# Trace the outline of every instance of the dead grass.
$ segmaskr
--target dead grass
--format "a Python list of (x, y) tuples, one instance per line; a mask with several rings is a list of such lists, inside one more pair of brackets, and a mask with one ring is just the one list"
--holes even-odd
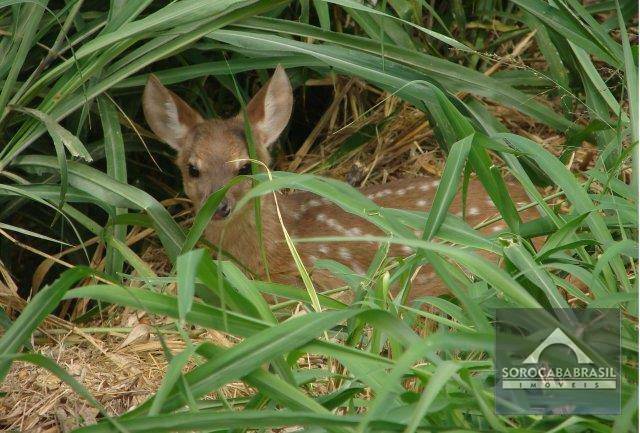
[[(137, 406), (155, 393), (166, 371), (167, 361), (159, 338), (150, 322), (124, 309), (118, 309), (118, 318), (125, 321), (138, 323), (133, 326), (129, 326), (77, 329), (70, 325), (66, 328), (52, 327), (40, 331), (32, 342), (35, 352), (51, 358), (84, 386), (105, 408), (109, 415), (121, 414)], [(41, 368), (24, 362), (16, 362), (0, 387), (0, 392), (7, 394), (0, 401), (0, 429), (39, 432), (58, 432), (95, 422), (99, 412), (73, 391), (56, 376)], [(192, 342), (197, 344), (207, 341), (225, 347), (231, 346), (234, 340), (219, 333), (200, 329), (191, 332)], [(240, 382), (227, 385), (221, 390), (228, 400), (251, 395), (251, 388)], [(177, 333), (162, 333), (165, 344), (174, 353), (178, 353), (186, 346)], [(185, 372), (196, 365), (192, 360)], [(159, 327), (165, 323), (154, 323)]]

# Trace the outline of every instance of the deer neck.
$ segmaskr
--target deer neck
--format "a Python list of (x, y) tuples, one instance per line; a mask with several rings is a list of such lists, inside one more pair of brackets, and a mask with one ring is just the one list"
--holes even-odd
[[(256, 275), (264, 275), (264, 265), (261, 260), (260, 241), (253, 203), (250, 203), (238, 210), (225, 220), (212, 220), (207, 227), (205, 234), (206, 239), (217, 247), (221, 247), (226, 254)], [(262, 223), (262, 242), (270, 267), (272, 262), (283, 253), (282, 247), (286, 248), (272, 197), (266, 196), (261, 198), (260, 215)]]

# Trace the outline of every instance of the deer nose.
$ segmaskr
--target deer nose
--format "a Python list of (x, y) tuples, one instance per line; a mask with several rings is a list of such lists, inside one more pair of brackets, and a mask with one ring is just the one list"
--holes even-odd
[(214, 215), (214, 219), (218, 219), (218, 220), (226, 218), (230, 213), (231, 211), (231, 205), (230, 207), (229, 202), (225, 197), (220, 203), (218, 206)]

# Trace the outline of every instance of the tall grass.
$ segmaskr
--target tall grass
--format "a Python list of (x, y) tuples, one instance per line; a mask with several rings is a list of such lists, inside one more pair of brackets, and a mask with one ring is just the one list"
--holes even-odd
[[(69, 300), (89, 299), (94, 313), (108, 302), (174, 318), (177, 329), (195, 325), (242, 337), (242, 342), (229, 349), (209, 343), (193, 346), (184, 332), (187, 349), (170, 358), (166, 375), (156, 394), (137, 409), (77, 431), (238, 431), (297, 425), (313, 431), (532, 431), (547, 432), (636, 431), (638, 402), (637, 183), (638, 100), (637, 45), (630, 44), (627, 26), (637, 26), (637, 4), (629, 0), (581, 3), (577, 0), (434, 2), (400, 0), (359, 3), (353, 0), (283, 0), (73, 1), (0, 1), (0, 130), (3, 138), (0, 150), (0, 268), (20, 279), (20, 294), (30, 301), (13, 323), (0, 308), (4, 334), (0, 340), (0, 378), (17, 359), (47, 368), (102, 410), (85, 388), (48, 358), (28, 352), (30, 337), (45, 318)], [(312, 175), (274, 172), (272, 177), (256, 175), (257, 184), (246, 200), (286, 188), (311, 191), (382, 228), (387, 237), (372, 240), (410, 245), (418, 252), (399, 266), (372, 266), (365, 278), (347, 281), (356, 301), (351, 306), (321, 294), (316, 301), (321, 310), (294, 317), (265, 301), (260, 292), (311, 306), (312, 298), (304, 289), (251, 280), (234, 263), (213, 260), (209, 252), (194, 249), (220, 193), (185, 230), (158, 200), (168, 195), (160, 185), (148, 182), (150, 172), (162, 169), (168, 186), (177, 188), (164, 146), (149, 139), (138, 102), (148, 72), (180, 88), (187, 97), (209, 115), (228, 109), (229, 100), (207, 98), (204, 79), (215, 79), (233, 93), (232, 73), (245, 91), (249, 70), (262, 72), (279, 64), (286, 66), (300, 85), (302, 76), (329, 77), (335, 73), (355, 77), (400, 98), (426, 113), (442, 150), (449, 155), (434, 206), (427, 215), (380, 208), (348, 185)], [(622, 309), (622, 413), (615, 416), (501, 416), (494, 414), (492, 318), (499, 307), (566, 307), (568, 298), (577, 307), (616, 307)], [(447, 212), (457, 186), (472, 172), (478, 177), (510, 229), (508, 234), (488, 239)], [(554, 154), (529, 138), (511, 133), (491, 111), (493, 105), (507, 107), (567, 137), (561, 154)], [(385, 297), (392, 282), (409, 291), (411, 270), (428, 261), (449, 286), (452, 295), (408, 304), (401, 294), (392, 301)], [(127, 234), (137, 227), (153, 227), (174, 267), (171, 278), (157, 278), (136, 249), (126, 245)], [(490, 70), (500, 59), (490, 54), (498, 45), (531, 38), (538, 62), (526, 62), (503, 73)], [(498, 158), (524, 187), (541, 217), (524, 225), (494, 164)], [(67, 245), (79, 245), (75, 252), (58, 257), (42, 289), (27, 287), (35, 259), (23, 260), (23, 249), (50, 258)], [(256, 389), (250, 400), (204, 401), (204, 397), (238, 379)], [(583, 140), (598, 148), (593, 168), (577, 175), (566, 167)], [(311, 375), (295, 362), (304, 353), (316, 354), (327, 361)], [(476, 254), (477, 248), (497, 254), (506, 265), (500, 268)], [(539, 187), (552, 186), (554, 197), (565, 197), (564, 206), (551, 205)], [(104, 246), (104, 266), (89, 268), (99, 244)], [(125, 282), (132, 273), (145, 277), (143, 287), (131, 288)], [(315, 396), (310, 387), (331, 381), (329, 393)], [(422, 336), (419, 315), (427, 318), (432, 331)], [(178, 295), (164, 294), (164, 286), (177, 281)], [(544, 244), (534, 249), (531, 237), (545, 234)], [(415, 238), (414, 229), (425, 229), (423, 238)], [(198, 365), (184, 374), (188, 361)], [(383, 247), (376, 264), (385, 260)]]

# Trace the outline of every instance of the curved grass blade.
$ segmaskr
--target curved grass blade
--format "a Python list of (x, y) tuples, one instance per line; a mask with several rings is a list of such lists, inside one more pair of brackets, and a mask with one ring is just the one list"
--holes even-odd
[(463, 366), (451, 361), (441, 363), (426, 385), (406, 428), (403, 433), (412, 433), (416, 432), (424, 416), (428, 411), (430, 406), (434, 401), (439, 392), (444, 388), (447, 383), (451, 378)]
[[(179, 318), (177, 298), (136, 288), (127, 288), (116, 285), (89, 285), (69, 291), (62, 299), (69, 299), (82, 298), (98, 300), (143, 310), (153, 314), (168, 316), (177, 319)], [(219, 308), (197, 302), (193, 302), (191, 310), (187, 314), (185, 319), (187, 323), (218, 330), (243, 337), (252, 335), (268, 327), (267, 323), (251, 317), (228, 311), (224, 311)]]
[[(603, 272), (605, 268), (611, 265), (614, 260), (620, 260), (623, 255), (634, 259), (638, 259), (638, 243), (630, 239), (627, 239), (610, 243), (605, 250), (600, 256), (592, 273), (593, 280), (597, 279), (599, 275)], [(621, 286), (624, 290), (624, 285)], [(631, 291), (630, 289), (625, 291)]]
[(452, 47), (465, 52), (471, 52), (472, 50), (465, 45), (452, 38), (406, 20), (366, 6), (353, 0), (322, 0), (327, 2), (339, 5), (344, 7), (361, 11), (371, 14), (395, 20), (412, 27), (427, 35), (444, 43)]
[[(171, 217), (165, 208), (146, 192), (124, 183), (119, 182), (102, 172), (86, 165), (75, 162), (68, 162), (70, 184), (114, 206), (145, 210), (152, 219), (157, 232), (169, 256), (174, 262), (184, 242), (184, 233)], [(17, 166), (32, 168), (48, 171), (57, 171), (57, 165), (55, 159), (47, 156), (31, 155), (16, 158), (13, 163)]]
[(171, 390), (181, 377), (183, 369), (195, 352), (195, 348), (193, 346), (189, 346), (181, 352), (173, 357), (169, 363), (166, 372), (158, 389), (153, 398), (153, 401), (149, 410), (149, 415), (151, 416), (159, 414), (160, 410)]
[[(324, 429), (337, 428), (352, 428), (358, 425), (361, 417), (357, 416), (309, 413), (305, 412), (291, 412), (267, 410), (259, 411), (222, 411), (204, 410), (197, 413), (187, 413), (140, 417), (121, 421), (122, 427), (133, 433), (139, 433), (187, 431), (211, 431), (236, 428), (241, 429), (272, 428), (282, 428), (290, 426), (316, 426)], [(407, 425), (395, 421), (379, 420), (374, 420), (369, 425), (371, 432), (384, 431), (402, 431)], [(106, 423), (100, 423), (96, 425), (85, 427), (74, 431), (74, 433), (108, 433), (118, 431)], [(455, 430), (459, 433), (474, 433), (474, 430)], [(419, 431), (431, 431), (430, 429), (424, 430)]]
[(433, 203), (426, 222), (422, 238), (429, 241), (438, 231), (452, 202), (456, 196), (458, 183), (461, 175), (474, 139), (474, 135), (470, 135), (453, 144), (449, 153), (441, 179), (435, 195), (433, 199)]
[[(310, 313), (300, 317), (295, 317), (275, 326), (266, 329), (247, 338), (240, 343), (226, 351), (222, 355), (203, 364), (185, 375), (186, 380), (193, 395), (197, 397), (204, 395), (231, 381), (239, 379), (248, 373), (258, 368), (261, 364), (274, 359), (304, 345), (331, 327), (360, 313), (357, 309), (316, 313)], [(175, 410), (184, 404), (183, 397), (175, 390), (167, 399), (162, 408), (163, 412)], [(134, 411), (129, 413), (127, 417), (137, 416), (141, 413), (146, 413), (148, 404), (143, 404)]]
[(531, 255), (520, 242), (512, 241), (507, 241), (508, 243), (504, 249), (505, 255), (521, 272), (524, 277), (528, 279), (544, 292), (552, 307), (558, 309), (569, 308), (569, 305), (559, 292), (551, 276), (547, 273), (536, 263)]
[[(288, 408), (299, 411), (308, 411), (327, 414), (330, 412), (312, 398), (308, 396), (298, 388), (290, 383), (262, 369), (257, 369), (242, 378), (248, 383), (253, 386), (271, 399)], [(220, 356), (225, 351), (221, 348), (209, 343), (204, 343), (198, 349), (198, 354), (203, 356), (210, 360)], [(333, 427), (329, 430), (333, 432), (342, 432), (347, 433), (345, 429)]]
[[(62, 273), (59, 278), (50, 285), (41, 290), (26, 306), (20, 315), (6, 331), (0, 339), (0, 356), (11, 355), (21, 347), (29, 338), (33, 332), (45, 318), (49, 314), (56, 308), (63, 297), (70, 287), (81, 279), (89, 275), (93, 272), (91, 269), (83, 267), (77, 267)], [(4, 378), (10, 365), (6, 360), (0, 363), (0, 379)]]
[(205, 254), (205, 250), (194, 250), (178, 256), (176, 265), (177, 273), (177, 286), (178, 316), (181, 326), (185, 325), (187, 315), (191, 310), (195, 294), (195, 281), (198, 267), (200, 262)]
[(57, 239), (55, 239), (50, 237), (33, 231), (22, 228), (17, 226), (0, 223), (0, 229), (5, 229), (3, 230), (11, 231), (51, 242), (70, 247), (72, 245), (68, 243)]
[[(589, 213), (585, 220), (594, 236), (605, 248), (614, 241), (602, 217), (598, 212), (593, 212), (596, 208), (586, 192), (560, 160), (531, 140), (512, 134), (498, 134), (495, 136), (505, 139), (517, 149), (534, 159), (539, 166), (545, 168), (549, 176), (564, 192), (571, 203), (575, 206), (575, 210), (578, 214)], [(622, 284), (626, 291), (630, 291), (630, 286), (622, 260), (618, 259), (611, 260), (611, 265), (618, 279)]]
[[(105, 95), (98, 98), (98, 107), (101, 119), (107, 168), (107, 175), (120, 182), (127, 183), (127, 173), (126, 158), (123, 139), (118, 117), (118, 114), (114, 105)], [(117, 275), (123, 272), (124, 257), (112, 248), (107, 248), (105, 270), (109, 275)], [(122, 243), (125, 241), (127, 230), (126, 225), (118, 225), (113, 228), (113, 238)], [(128, 213), (126, 208), (115, 208), (114, 211), (115, 216)]]
[[(429, 77), (439, 82), (451, 92), (466, 92), (493, 100), (497, 102), (514, 108), (553, 127), (562, 131), (572, 128), (572, 122), (562, 117), (558, 117), (554, 111), (535, 101), (528, 95), (493, 78), (450, 61), (396, 46), (392, 44), (386, 44), (382, 53), (379, 42), (366, 38), (343, 33), (324, 31), (316, 27), (284, 20), (262, 17), (254, 17), (237, 23), (238, 27), (283, 33), (325, 41), (339, 45), (351, 55), (351, 62), (358, 62), (361, 55), (367, 53), (378, 56), (385, 54), (385, 67), (389, 66), (389, 61), (399, 62), (421, 72), (421, 78)], [(310, 45), (310, 49), (318, 46)]]

